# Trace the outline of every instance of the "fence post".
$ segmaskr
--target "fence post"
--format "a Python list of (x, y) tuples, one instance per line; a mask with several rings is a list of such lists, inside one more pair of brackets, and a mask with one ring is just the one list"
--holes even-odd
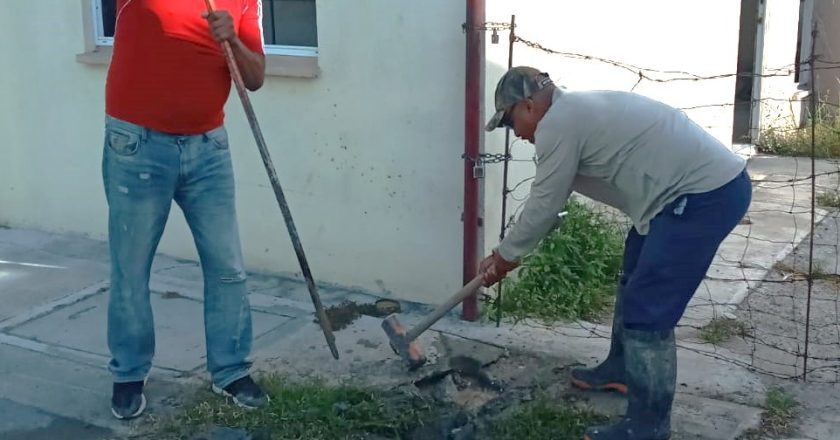
[(815, 138), (815, 129), (817, 121), (816, 91), (815, 86), (816, 79), (815, 62), (815, 51), (817, 32), (816, 21), (813, 25), (811, 51), (809, 60), (810, 76), (810, 87), (809, 100), (811, 131), (811, 208), (810, 229), (809, 252), (809, 261), (807, 283), (807, 301), (806, 305), (805, 338), (803, 369), (803, 381), (807, 381), (809, 344), (810, 332), (810, 323), (811, 303), (813, 280), (813, 258), (814, 244), (816, 195), (815, 192), (816, 173), (815, 166), (816, 157)]

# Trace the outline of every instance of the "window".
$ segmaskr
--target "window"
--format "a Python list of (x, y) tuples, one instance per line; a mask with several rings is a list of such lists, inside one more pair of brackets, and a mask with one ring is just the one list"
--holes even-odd
[[(318, 55), (317, 42), (316, 9), (316, 0), (262, 0), (263, 6), (263, 30), (266, 54), (305, 57), (314, 57)], [(96, 46), (109, 46), (113, 45), (116, 16), (116, 0), (91, 0)]]
[(317, 54), (316, 0), (263, 0), (263, 31), (267, 53), (275, 53), (286, 51), (290, 54), (302, 56), (308, 55), (313, 56)]

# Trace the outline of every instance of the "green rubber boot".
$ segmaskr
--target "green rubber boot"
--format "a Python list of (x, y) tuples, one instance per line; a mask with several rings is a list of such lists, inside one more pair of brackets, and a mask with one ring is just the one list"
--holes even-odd
[(619, 288), (616, 298), (612, 328), (610, 351), (606, 359), (600, 364), (593, 368), (576, 368), (571, 371), (571, 382), (575, 387), (585, 390), (606, 390), (615, 391), (627, 395), (627, 389), (625, 375), (625, 364), (623, 336), (623, 313), (621, 288)]
[(645, 331), (624, 329), (625, 356), (628, 391), (628, 404), (625, 416), (620, 422), (609, 426), (589, 428), (586, 433), (585, 440), (668, 440), (670, 436), (670, 415), (675, 392), (676, 374), (676, 348), (673, 330), (663, 331)]

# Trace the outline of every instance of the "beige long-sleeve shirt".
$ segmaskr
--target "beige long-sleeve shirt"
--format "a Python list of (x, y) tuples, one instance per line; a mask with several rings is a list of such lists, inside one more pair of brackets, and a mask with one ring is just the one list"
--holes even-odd
[(615, 91), (596, 91), (574, 92), (558, 89), (554, 92), (552, 104), (538, 126), (535, 135), (537, 166), (529, 197), (518, 220), (497, 250), (506, 261), (517, 261), (533, 250), (542, 238), (559, 225), (558, 213), (562, 210), (573, 190), (618, 209), (627, 214), (640, 234), (647, 234), (650, 221), (669, 203), (686, 194), (707, 192), (719, 188), (733, 179), (745, 168), (745, 161), (678, 110), (659, 102), (637, 94)]

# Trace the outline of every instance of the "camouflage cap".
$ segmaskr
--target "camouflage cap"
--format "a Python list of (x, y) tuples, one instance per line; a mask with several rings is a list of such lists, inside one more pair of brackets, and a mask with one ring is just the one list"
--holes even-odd
[(503, 122), (506, 114), (515, 103), (530, 98), (538, 91), (553, 83), (548, 74), (534, 68), (525, 66), (518, 66), (511, 69), (502, 76), (497, 85), (495, 92), (495, 106), (496, 112), (486, 125), (486, 130), (490, 131), (503, 126)]

